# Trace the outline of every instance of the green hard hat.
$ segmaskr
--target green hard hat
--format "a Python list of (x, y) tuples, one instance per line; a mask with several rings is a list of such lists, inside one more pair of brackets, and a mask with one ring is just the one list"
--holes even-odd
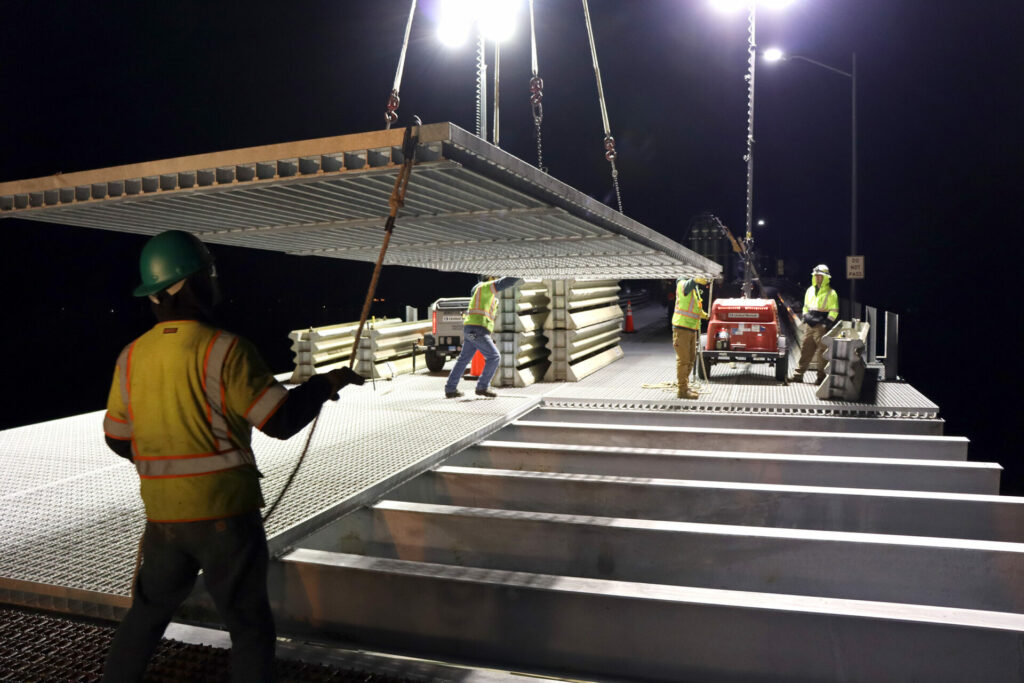
[(177, 282), (204, 269), (213, 263), (213, 257), (202, 242), (193, 234), (178, 230), (169, 230), (152, 237), (144, 246), (140, 256), (140, 268), (141, 284), (134, 289), (133, 296), (144, 297), (162, 291)]

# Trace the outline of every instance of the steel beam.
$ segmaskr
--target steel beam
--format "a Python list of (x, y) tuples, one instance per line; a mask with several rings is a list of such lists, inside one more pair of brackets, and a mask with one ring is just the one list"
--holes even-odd
[(859, 434), (773, 430), (670, 427), (639, 425), (607, 425), (598, 423), (542, 422), (519, 420), (497, 433), (494, 438), (549, 443), (573, 443), (581, 445), (624, 446), (654, 448), (677, 448), (683, 446), (694, 449), (768, 453), (941, 460), (966, 460), (969, 440), (962, 437)]
[(303, 548), (451, 565), (634, 582), (920, 604), (1017, 613), (1024, 612), (1024, 544), (885, 535), (685, 523), (446, 506), (386, 500), (354, 512), (300, 542)]
[(1024, 670), (1024, 615), (952, 608), (633, 583), (412, 562), (298, 549), (275, 565), (271, 585), (277, 625), (283, 632), (329, 636), (366, 647), (380, 647), (501, 662), (518, 667), (551, 669), (617, 679), (669, 681), (817, 681), (876, 682), (882, 680), (960, 681), (1017, 681)]
[(602, 446), (486, 440), (464, 450), (445, 461), (446, 465), (549, 472), (561, 472), (615, 476), (643, 476), (663, 478), (773, 484), (907, 490), (985, 494), (998, 495), (1002, 469), (998, 464), (940, 460), (793, 455)]
[(956, 538), (1012, 542), (1024, 542), (1024, 498), (1019, 497), (822, 487), (740, 484), (721, 482), (514, 471), (442, 466), (392, 490), (387, 497), (404, 501), (528, 511), (676, 521)]
[(531, 421), (595, 423), (622, 425), (654, 425), (661, 426), (782, 430), (939, 436), (943, 435), (944, 419), (916, 419), (861, 417), (841, 417), (814, 415), (789, 415), (695, 412), (665, 412), (622, 409), (610, 410), (568, 408), (544, 405), (524, 418)]

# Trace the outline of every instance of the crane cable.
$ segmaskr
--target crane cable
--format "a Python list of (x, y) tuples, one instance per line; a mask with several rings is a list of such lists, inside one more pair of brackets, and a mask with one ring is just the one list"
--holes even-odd
[(537, 168), (542, 172), (548, 172), (543, 163), (543, 158), (541, 128), (543, 116), (543, 108), (542, 104), (543, 94), (543, 79), (539, 77), (539, 73), (534, 11), (534, 0), (529, 1), (531, 36), (532, 73), (529, 85), (530, 93), (530, 101), (535, 129), (537, 149)]
[[(376, 262), (361, 313), (349, 361), (349, 368), (353, 368), (361, 335), (376, 289), (384, 258), (390, 241), (398, 211), (403, 206), (419, 139), (419, 129), (422, 124), (419, 118), (414, 116), (414, 125), (405, 129), (402, 147), (402, 160), (389, 201), (390, 212), (385, 223), (385, 233), (380, 252)], [(322, 411), (318, 411), (307, 434), (303, 449), (292, 471), (277, 498), (263, 517), (264, 523), (269, 519), (288, 490), (309, 450), (312, 439)]]
[(393, 123), (397, 121), (398, 117), (397, 112), (400, 102), (399, 92), (401, 83), (414, 14), (417, 0), (411, 0), (411, 5), (407, 22), (395, 78), (393, 88), (388, 97), (385, 115), (386, 125), (385, 129), (390, 129)]
[(611, 134), (598, 62), (587, 0), (582, 0), (592, 59), (593, 66), (595, 73), (599, 100), (605, 136), (604, 140), (605, 158), (610, 162), (612, 180), (617, 200), (619, 213), (623, 213), (623, 209), (618, 177), (618, 173), (615, 162), (617, 155), (614, 139)]

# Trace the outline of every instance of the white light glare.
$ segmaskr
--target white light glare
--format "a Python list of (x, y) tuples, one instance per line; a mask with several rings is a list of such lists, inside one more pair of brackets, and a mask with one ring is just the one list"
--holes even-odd
[(736, 12), (743, 9), (748, 9), (753, 4), (771, 10), (776, 10), (783, 9), (792, 4), (795, 0), (710, 0), (711, 5), (716, 9), (725, 12)]
[(512, 37), (515, 29), (515, 22), (520, 4), (519, 0), (477, 0), (477, 16), (481, 30), (486, 38), (494, 42), (503, 42)]
[(474, 0), (442, 0), (441, 5), (440, 18), (437, 30), (437, 36), (441, 43), (452, 48), (463, 46), (469, 37), (474, 19)]
[(779, 48), (774, 47), (766, 49), (763, 53), (763, 57), (766, 62), (778, 62), (784, 58), (784, 52)]
[(712, 7), (723, 12), (735, 12), (748, 7), (748, 0), (711, 0)]

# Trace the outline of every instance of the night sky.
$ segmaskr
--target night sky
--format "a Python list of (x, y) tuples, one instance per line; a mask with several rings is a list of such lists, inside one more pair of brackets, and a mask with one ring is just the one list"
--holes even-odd
[[(1024, 3), (1019, 0), (798, 0), (784, 12), (758, 11), (758, 47), (778, 46), (849, 72), (852, 52), (858, 66), (859, 250), (866, 258), (867, 279), (858, 285), (858, 299), (901, 314), (901, 375), (941, 406), (948, 433), (971, 438), (971, 458), (1004, 464), (1004, 492), (1024, 496), (1024, 455), (1010, 433), (1018, 418), (1022, 385), (1018, 272), (1021, 261), (1024, 46)], [(377, 129), (392, 86), (409, 0), (250, 2), (73, 2), (6, 1), (3, 8), (0, 181)], [(713, 211), (739, 234), (745, 222), (746, 14), (722, 15), (705, 0), (589, 0), (627, 215), (680, 241), (692, 217)], [(4, 218), (2, 288), (10, 310), (1, 352), (9, 380), (0, 429), (103, 408), (116, 353), (152, 323), (147, 307), (131, 297), (143, 237)], [(830, 264), (841, 297), (849, 291), (843, 273), (850, 221), (850, 80), (801, 61), (757, 67), (754, 215), (767, 223), (754, 234), (763, 250), (782, 253), (802, 288), (816, 262)], [(373, 265), (213, 246), (230, 304), (223, 313), (228, 326), (255, 339), (276, 372), (289, 370), (288, 330), (356, 319)], [(536, 0), (540, 73), (544, 80), (544, 156), (551, 175), (600, 200), (614, 203), (582, 10), (578, 0)], [(401, 89), (400, 126), (418, 114), (425, 123), (448, 121), (474, 131), (474, 48), (447, 49), (435, 38), (437, 1), (420, 0)], [(529, 26), (524, 0), (515, 38), (502, 48), (501, 147), (527, 161), (537, 163), (529, 97)], [(423, 309), (436, 297), (465, 294), (473, 276), (386, 267), (375, 315), (401, 314), (406, 302)]]

